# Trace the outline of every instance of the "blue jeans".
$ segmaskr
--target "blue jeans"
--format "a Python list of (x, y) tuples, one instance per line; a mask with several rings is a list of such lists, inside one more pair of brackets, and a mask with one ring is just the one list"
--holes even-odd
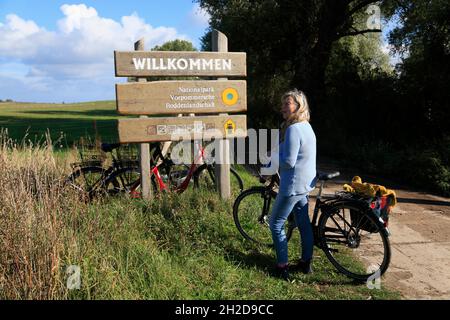
[(290, 213), (293, 211), (296, 224), (299, 229), (301, 237), (302, 257), (303, 261), (308, 261), (312, 259), (314, 242), (312, 226), (310, 220), (308, 212), (309, 207), (308, 202), (308, 194), (295, 195), (291, 196), (285, 196), (278, 194), (273, 205), (273, 207), (269, 223), (276, 252), (277, 262), (280, 265), (288, 263), (288, 251), (287, 240), (284, 227), (286, 221)]

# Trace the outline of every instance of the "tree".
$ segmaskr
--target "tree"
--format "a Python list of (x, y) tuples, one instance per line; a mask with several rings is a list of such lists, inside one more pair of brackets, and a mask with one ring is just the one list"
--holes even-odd
[[(210, 26), (225, 33), (230, 38), (229, 51), (246, 51), (248, 55), (248, 75), (249, 89), (252, 93), (249, 97), (249, 103), (253, 103), (258, 109), (271, 109), (273, 105), (279, 106), (278, 96), (287, 86), (301, 88), (306, 92), (312, 105), (323, 108), (325, 104), (325, 76), (334, 43), (343, 37), (352, 36), (381, 31), (366, 28), (357, 29), (357, 17), (368, 5), (377, 2), (366, 0), (286, 0), (282, 1), (270, 0), (196, 0), (211, 15)], [(203, 50), (210, 49), (209, 34), (202, 38)]]
[(197, 51), (197, 50), (190, 41), (178, 39), (171, 41), (169, 41), (160, 46), (157, 45), (150, 50), (154, 51)]
[[(211, 15), (210, 26), (223, 32), (229, 37), (229, 51), (247, 51), (249, 124), (257, 128), (274, 125), (272, 110), (278, 107), (280, 94), (289, 87), (296, 87), (305, 91), (312, 107), (312, 120), (318, 139), (319, 153), (325, 149), (336, 158), (344, 158), (366, 167), (423, 186), (435, 187), (442, 192), (450, 193), (450, 89), (450, 4), (449, 0), (385, 0), (379, 1), (355, 0), (196, 0)], [(379, 31), (367, 27), (368, 10), (372, 4), (378, 5), (384, 18), (395, 18), (398, 26), (390, 33), (390, 44), (403, 56), (394, 73), (388, 63), (387, 56), (380, 50)], [(202, 40), (203, 50), (210, 50), (210, 35), (206, 34)]]
[[(197, 51), (197, 50), (193, 45), (192, 43), (186, 40), (185, 40), (175, 39), (177, 40), (169, 41), (160, 46), (156, 46), (151, 49), (153, 51)], [(171, 80), (192, 80), (199, 79), (196, 77), (159, 77), (157, 78), (153, 77), (152, 81)]]
[(398, 25), (390, 35), (390, 43), (394, 46), (394, 50), (404, 56), (402, 62), (397, 68), (400, 75), (397, 87), (407, 106), (403, 115), (409, 122), (410, 127), (423, 127), (422, 131), (412, 130), (412, 134), (419, 134), (426, 138), (441, 138), (446, 135), (450, 135), (450, 92), (448, 88), (450, 81), (450, 4), (447, 0), (424, 1), (417, 0), (398, 0), (390, 2), (388, 7), (389, 14), (398, 20)]

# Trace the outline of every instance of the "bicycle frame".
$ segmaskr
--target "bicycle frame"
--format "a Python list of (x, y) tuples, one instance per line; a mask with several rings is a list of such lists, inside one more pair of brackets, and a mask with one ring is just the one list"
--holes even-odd
[[(325, 180), (320, 180), (320, 185), (318, 194), (317, 194), (311, 223), (313, 230), (314, 240), (315, 246), (320, 246), (319, 240), (319, 236), (318, 232), (320, 215), (319, 213), (320, 209), (329, 204), (330, 202), (335, 203), (342, 200), (335, 197), (330, 197), (326, 200), (322, 200), (324, 196), (322, 195), (325, 183)], [(276, 175), (271, 177), (270, 184), (266, 186), (267, 193), (264, 200), (263, 209), (258, 219), (261, 224), (267, 223), (266, 218), (268, 215), (272, 197), (270, 193), (275, 192), (273, 189), (277, 184)], [(288, 217), (288, 233), (291, 233), (296, 227), (293, 214), (291, 213)], [(353, 228), (352, 225), (348, 227)], [(344, 232), (343, 230), (340, 231)]]
[(317, 196), (314, 208), (313, 217), (312, 222), (313, 228), (316, 228), (318, 223), (319, 211), (320, 207), (322, 204), (323, 203), (321, 199), (322, 199), (322, 194), (324, 185), (324, 181), (321, 181), (321, 183), (318, 195)]
[[(187, 189), (195, 171), (199, 165), (203, 163), (205, 159), (205, 150), (198, 140), (193, 143), (195, 147), (198, 151), (193, 163), (189, 167), (187, 176), (179, 186), (177, 186), (172, 190), (169, 185), (164, 182), (158, 168), (164, 163), (164, 161), (151, 169), (151, 173), (155, 176), (158, 187), (160, 191), (169, 192), (173, 191), (179, 193), (183, 192)], [(130, 190), (130, 194), (134, 197), (140, 197), (140, 193), (136, 190), (140, 185), (140, 179), (135, 183)]]

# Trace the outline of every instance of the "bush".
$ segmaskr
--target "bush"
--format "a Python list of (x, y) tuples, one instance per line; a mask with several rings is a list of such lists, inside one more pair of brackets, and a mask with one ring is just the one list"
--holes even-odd
[(446, 196), (450, 196), (450, 168), (448, 163), (444, 163), (442, 155), (434, 150), (427, 150), (422, 153), (418, 153), (414, 156), (408, 159), (410, 161), (405, 161), (405, 167), (412, 170), (404, 170), (405, 177), (416, 185), (439, 193), (440, 194)]
[(346, 144), (335, 144), (331, 153), (328, 148), (324, 150), (324, 154), (329, 154), (339, 158), (345, 165), (359, 168), (367, 173), (374, 174), (426, 190), (432, 191), (444, 196), (450, 196), (450, 138), (447, 137), (438, 141), (425, 143), (411, 143), (407, 146), (398, 147), (388, 143), (380, 141), (370, 142), (353, 139), (347, 139)]

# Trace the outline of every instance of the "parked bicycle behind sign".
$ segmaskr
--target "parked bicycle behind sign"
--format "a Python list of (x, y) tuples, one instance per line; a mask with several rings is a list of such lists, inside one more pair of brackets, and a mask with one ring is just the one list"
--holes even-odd
[[(127, 145), (102, 143), (98, 145), (81, 145), (79, 149), (81, 162), (73, 163), (73, 172), (66, 178), (66, 182), (73, 188), (87, 201), (101, 196), (127, 194), (134, 198), (138, 198), (142, 196), (140, 171), (139, 166), (138, 151), (135, 145)], [(151, 143), (151, 151), (150, 164), (152, 189), (155, 194), (163, 192), (184, 192), (190, 185), (199, 188), (211, 190), (215, 188), (215, 163), (205, 160), (205, 149), (199, 142), (195, 142), (197, 152), (192, 163), (176, 164), (172, 161), (170, 152), (164, 154), (161, 149), (160, 143)], [(243, 190), (243, 183), (242, 179), (234, 168), (230, 167), (231, 192), (234, 198)]]

